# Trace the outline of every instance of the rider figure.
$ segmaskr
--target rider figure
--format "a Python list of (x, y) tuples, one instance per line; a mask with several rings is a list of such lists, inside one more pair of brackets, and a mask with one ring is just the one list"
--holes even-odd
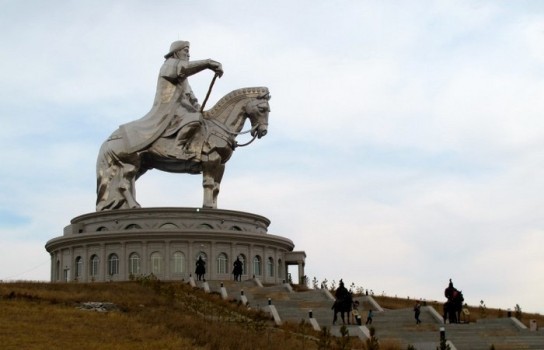
[(200, 281), (202, 280), (204, 275), (205, 275), (205, 267), (206, 263), (205, 262), (202, 258), (202, 256), (199, 256), (198, 261), (197, 259), (195, 273), (197, 275), (198, 281)]
[(351, 296), (349, 291), (345, 287), (342, 278), (339, 282), (339, 286), (335, 292), (335, 297), (336, 299), (332, 307), (334, 311), (333, 325), (336, 324), (337, 318), (337, 313), (339, 312), (341, 313), (342, 321), (345, 322), (344, 313), (346, 312), (348, 313), (347, 318), (348, 316), (348, 325), (350, 322), (350, 318), (349, 311), (351, 308), (352, 301)]
[(345, 287), (344, 284), (343, 280), (341, 279), (339, 283), (339, 286), (336, 291), (335, 294), (336, 299), (342, 301), (348, 296), (349, 292)]
[(200, 125), (201, 114), (200, 107), (188, 81), (188, 77), (206, 69), (213, 70), (219, 78), (223, 75), (222, 65), (218, 62), (211, 60), (188, 61), (190, 57), (189, 50), (190, 43), (186, 41), (176, 41), (171, 44), (169, 52), (164, 56), (166, 60), (163, 64), (159, 73), (155, 98), (152, 108), (144, 117), (121, 126), (122, 137), (126, 140), (128, 152), (137, 152), (143, 150), (158, 138), (176, 135), (176, 152), (182, 152), (181, 148)]
[(233, 264), (233, 274), (236, 282), (237, 281), (241, 281), (241, 277), (243, 270), (243, 265), (238, 256), (236, 260)]
[(449, 279), (449, 283), (447, 288), (445, 289), (444, 293), (446, 298), (450, 301), (454, 298), (455, 295), (457, 290), (454, 287), (451, 279)]

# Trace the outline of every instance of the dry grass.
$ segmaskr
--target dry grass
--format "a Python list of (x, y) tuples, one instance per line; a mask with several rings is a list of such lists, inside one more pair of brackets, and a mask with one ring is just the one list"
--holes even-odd
[[(107, 349), (123, 350), (128, 349), (233, 349), (239, 350), (270, 349), (319, 349), (319, 344), (327, 341), (320, 333), (316, 332), (306, 323), (292, 324), (276, 327), (269, 316), (262, 312), (251, 310), (235, 301), (223, 301), (218, 294), (206, 294), (202, 291), (180, 283), (166, 283), (150, 280), (132, 282), (83, 284), (79, 283), (59, 284), (26, 282), (10, 283), (0, 283), (0, 347), (5, 350), (12, 349)], [(90, 301), (115, 303), (119, 310), (105, 313), (86, 311), (77, 308), (81, 303)], [(339, 339), (329, 337), (327, 349), (338, 349), (341, 345)], [(353, 348), (364, 348), (358, 339), (348, 339)]]

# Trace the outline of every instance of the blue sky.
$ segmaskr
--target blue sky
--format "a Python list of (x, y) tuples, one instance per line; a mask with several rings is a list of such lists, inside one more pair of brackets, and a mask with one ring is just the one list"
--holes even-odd
[[(241, 87), (267, 86), (272, 93), (269, 135), (249, 147), (237, 150), (228, 164), (219, 199), (219, 208), (257, 213), (271, 219), (270, 233), (289, 237), (307, 256), (306, 273), (311, 278), (348, 281), (380, 293), (440, 300), (450, 277), (473, 306), (484, 300), (488, 306), (542, 312), (544, 221), (544, 157), (544, 4), (536, 1), (278, 1), (272, 2), (236, 1), (5, 1), (0, 1), (0, 119), (0, 163), (0, 279), (49, 280), (49, 258), (43, 244), (60, 234), (71, 218), (95, 210), (95, 159), (101, 143), (119, 125), (143, 116), (152, 107), (157, 73), (172, 40), (190, 40), (192, 59), (212, 58), (222, 63), (226, 74), (216, 82), (208, 106), (230, 91)], [(169, 174), (151, 171), (137, 182), (138, 199), (143, 206), (201, 206), (200, 176)], [(202, 102), (214, 73), (202, 72), (189, 81)]]

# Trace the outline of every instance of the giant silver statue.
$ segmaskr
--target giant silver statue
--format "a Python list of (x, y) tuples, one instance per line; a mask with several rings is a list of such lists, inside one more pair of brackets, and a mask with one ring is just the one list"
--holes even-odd
[(101, 146), (97, 161), (97, 211), (120, 209), (139, 208), (135, 193), (135, 181), (149, 169), (157, 169), (177, 173), (203, 174), (203, 208), (217, 208), (217, 199), (226, 163), (237, 145), (235, 139), (242, 131), (246, 119), (250, 119), (253, 139), (263, 137), (267, 134), (270, 95), (266, 87), (245, 88), (232, 91), (217, 102), (211, 109), (203, 111), (204, 107), (199, 105), (188, 82), (188, 77), (206, 69), (214, 70), (215, 74), (210, 90), (216, 77), (221, 77), (223, 73), (221, 63), (211, 60), (189, 61), (189, 41), (177, 41), (172, 44), (159, 73), (155, 98), (152, 108), (143, 118), (120, 126)]

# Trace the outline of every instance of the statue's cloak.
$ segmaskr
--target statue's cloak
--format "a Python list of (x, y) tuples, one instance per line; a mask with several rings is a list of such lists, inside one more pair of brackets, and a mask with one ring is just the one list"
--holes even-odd
[(170, 58), (164, 62), (159, 73), (155, 98), (152, 108), (146, 115), (139, 119), (120, 126), (121, 137), (125, 140), (128, 153), (137, 152), (146, 148), (157, 139), (162, 136), (168, 136), (179, 130), (180, 124), (180, 118), (173, 122), (175, 116), (181, 116), (187, 113), (186, 104), (181, 101), (185, 100), (184, 95), (188, 94), (192, 95), (192, 91), (188, 83), (186, 78), (178, 74), (183, 63), (180, 59)]

